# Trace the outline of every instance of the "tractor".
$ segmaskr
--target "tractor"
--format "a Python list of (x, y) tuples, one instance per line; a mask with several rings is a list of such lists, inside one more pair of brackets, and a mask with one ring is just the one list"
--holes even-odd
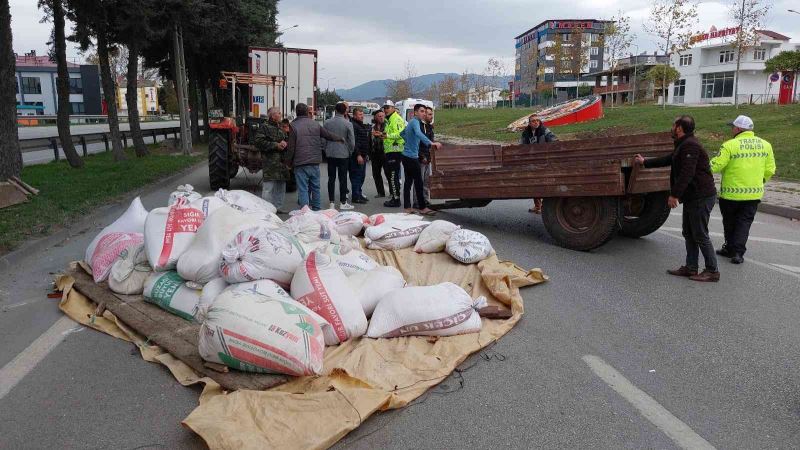
[[(236, 176), (241, 167), (253, 174), (263, 169), (262, 153), (254, 145), (255, 133), (266, 118), (254, 117), (237, 118), (237, 84), (254, 85), (281, 86), (283, 82), (283, 77), (272, 75), (267, 75), (237, 72), (221, 72), (220, 88), (225, 91), (230, 85), (232, 103), (231, 116), (212, 119), (209, 120), (208, 161), (210, 186), (213, 191), (221, 188), (228, 189), (232, 178)], [(287, 191), (296, 190), (293, 174), (287, 186)]]

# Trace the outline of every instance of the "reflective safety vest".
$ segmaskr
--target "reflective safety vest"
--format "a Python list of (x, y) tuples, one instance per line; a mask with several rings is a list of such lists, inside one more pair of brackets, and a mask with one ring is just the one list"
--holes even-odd
[(734, 138), (723, 143), (718, 155), (711, 159), (710, 164), (713, 173), (722, 173), (722, 179), (719, 197), (728, 200), (760, 200), (764, 193), (764, 184), (775, 174), (776, 166), (773, 151), (770, 143), (763, 139), (756, 137), (752, 131), (743, 131)]
[(383, 141), (384, 147), (384, 153), (402, 152), (404, 147), (405, 142), (401, 135), (406, 126), (406, 123), (402, 117), (396, 111), (386, 118), (386, 125), (384, 131), (387, 136)]

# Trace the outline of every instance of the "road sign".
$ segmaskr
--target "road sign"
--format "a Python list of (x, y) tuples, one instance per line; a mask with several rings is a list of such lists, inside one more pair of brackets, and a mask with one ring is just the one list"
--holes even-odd
[(776, 82), (780, 80), (780, 75), (776, 72), (777, 73), (772, 73), (769, 78), (771, 82)]

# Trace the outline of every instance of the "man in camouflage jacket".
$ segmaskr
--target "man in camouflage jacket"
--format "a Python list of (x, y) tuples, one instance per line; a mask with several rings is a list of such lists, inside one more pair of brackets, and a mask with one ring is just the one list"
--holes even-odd
[(273, 107), (268, 110), (268, 120), (258, 128), (254, 140), (256, 148), (263, 153), (263, 181), (262, 198), (271, 203), (281, 212), (286, 190), (286, 183), (289, 179), (289, 173), (288, 168), (284, 162), (284, 156), (287, 145), (287, 135), (282, 130), (280, 125), (282, 113), (279, 108)]

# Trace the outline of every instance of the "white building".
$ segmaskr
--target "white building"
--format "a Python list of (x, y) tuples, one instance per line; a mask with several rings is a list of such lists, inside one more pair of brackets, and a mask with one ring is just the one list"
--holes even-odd
[(492, 108), (496, 106), (498, 101), (502, 100), (501, 89), (493, 87), (482, 88), (469, 88), (468, 95), (467, 108)]
[(765, 61), (783, 51), (800, 49), (800, 43), (791, 43), (789, 37), (767, 30), (759, 30), (759, 41), (756, 46), (748, 49), (742, 56), (738, 73), (736, 71), (736, 50), (732, 42), (736, 32), (735, 28), (716, 30), (713, 26), (710, 32), (695, 37), (695, 46), (685, 51), (671, 54), (671, 63), (681, 74), (681, 79), (670, 85), (668, 102), (674, 104), (734, 103), (734, 85), (737, 75), (739, 79), (738, 94), (739, 103), (765, 103), (778, 102), (781, 80), (771, 81), (769, 73), (764, 73)]
[[(147, 115), (155, 115), (160, 114), (160, 107), (158, 101), (158, 88), (155, 82), (149, 81), (140, 81), (137, 88), (138, 112), (139, 116), (143, 117)], [(128, 107), (126, 97), (127, 89), (124, 80), (118, 81), (117, 94), (117, 104), (121, 114), (128, 114)]]

